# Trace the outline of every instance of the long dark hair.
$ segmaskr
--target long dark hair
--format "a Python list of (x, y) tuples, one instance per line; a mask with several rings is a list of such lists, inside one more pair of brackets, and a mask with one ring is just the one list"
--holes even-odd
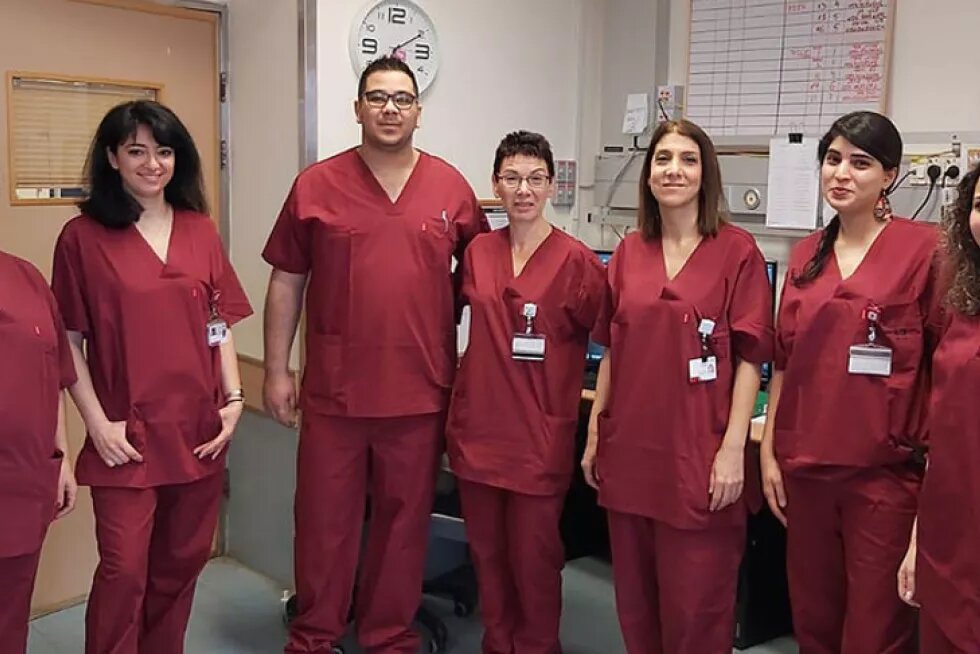
[[(831, 144), (837, 137), (841, 137), (867, 153), (881, 163), (885, 170), (894, 170), (900, 167), (903, 147), (901, 135), (892, 121), (879, 113), (867, 111), (856, 111), (838, 118), (821, 139), (818, 146), (819, 162), (823, 162)], [(816, 251), (800, 273), (792, 278), (792, 283), (798, 287), (813, 281), (820, 275), (832, 251), (840, 230), (840, 218), (836, 215), (823, 229)]]
[(665, 135), (673, 133), (689, 138), (699, 146), (702, 171), (699, 193), (698, 230), (701, 236), (715, 236), (720, 228), (727, 221), (725, 212), (722, 206), (723, 197), (721, 175), (716, 151), (710, 138), (699, 126), (687, 120), (682, 119), (662, 122), (654, 131), (644, 160), (640, 176), (639, 189), (638, 227), (645, 239), (660, 238), (662, 234), (662, 218), (658, 203), (649, 186), (649, 179), (656, 146)]
[(110, 165), (108, 153), (117, 151), (137, 130), (140, 125), (145, 125), (159, 144), (172, 148), (174, 152), (174, 174), (164, 191), (166, 199), (174, 208), (208, 213), (204, 191), (200, 157), (193, 140), (185, 126), (169, 108), (154, 101), (138, 100), (117, 105), (104, 116), (97, 130), (90, 148), (86, 164), (88, 196), (77, 205), (81, 211), (109, 228), (121, 229), (138, 221), (143, 209), (137, 200), (125, 190), (119, 172)]
[(980, 249), (970, 228), (970, 218), (973, 208), (977, 183), (980, 178), (980, 165), (977, 165), (962, 179), (958, 187), (958, 196), (952, 211), (942, 220), (943, 240), (948, 264), (949, 288), (947, 295), (948, 304), (963, 314), (972, 316), (980, 313)]

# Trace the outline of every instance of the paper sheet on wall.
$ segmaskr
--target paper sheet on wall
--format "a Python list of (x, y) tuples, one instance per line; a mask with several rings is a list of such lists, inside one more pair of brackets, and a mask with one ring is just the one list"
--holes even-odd
[(766, 219), (766, 226), (773, 227), (811, 230), (816, 228), (819, 202), (819, 170), (817, 154), (817, 139), (806, 138), (800, 143), (791, 143), (784, 137), (772, 139), (770, 143), (768, 178), (768, 197)]
[(640, 93), (636, 94), (629, 94), (627, 98), (627, 103), (623, 126), (623, 133), (629, 135), (641, 135), (646, 129), (649, 122), (649, 99), (647, 93)]

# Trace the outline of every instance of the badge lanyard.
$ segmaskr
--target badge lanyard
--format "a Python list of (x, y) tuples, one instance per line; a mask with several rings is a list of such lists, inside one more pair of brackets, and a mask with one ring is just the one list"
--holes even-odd
[(525, 320), (525, 329), (523, 333), (514, 333), (512, 341), (512, 358), (516, 360), (541, 361), (545, 358), (546, 339), (543, 335), (534, 332), (534, 320), (537, 315), (537, 305), (533, 303), (526, 303), (523, 307), (522, 314)]
[(876, 342), (882, 313), (882, 306), (870, 302), (862, 312), (862, 319), (867, 323), (867, 343), (860, 345), (852, 345), (849, 349), (848, 372), (852, 374), (890, 377), (893, 352), (891, 348), (880, 345)]
[(228, 342), (229, 332), (227, 322), (221, 318), (218, 312), (218, 306), (221, 294), (220, 291), (214, 291), (209, 300), (209, 319), (206, 326), (206, 333), (208, 346), (213, 348)]
[(700, 357), (689, 360), (689, 383), (694, 384), (713, 381), (717, 379), (717, 358), (713, 352), (710, 342), (710, 337), (713, 333), (716, 326), (715, 321), (705, 318), (699, 321), (697, 331), (699, 336), (701, 349)]

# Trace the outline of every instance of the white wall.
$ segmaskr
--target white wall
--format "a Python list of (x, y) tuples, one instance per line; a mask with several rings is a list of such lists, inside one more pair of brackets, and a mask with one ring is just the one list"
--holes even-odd
[[(556, 158), (579, 159), (579, 108), (581, 89), (579, 63), (583, 5), (595, 0), (417, 0), (435, 22), (442, 54), (438, 77), (422, 98), (422, 125), (416, 136), (416, 146), (448, 160), (466, 176), (480, 199), (492, 197), (490, 179), (494, 151), (501, 138), (509, 131), (526, 129), (542, 133), (550, 140)], [(347, 52), (350, 25), (367, 0), (321, 0), (318, 6), (319, 153), (322, 158), (358, 143), (360, 134), (351, 109), (358, 83)], [(571, 211), (557, 210), (551, 218), (567, 228), (577, 213), (577, 207)]]
[[(980, 4), (975, 0), (897, 0), (890, 63), (888, 113), (903, 132), (975, 131), (978, 127), (977, 110), (980, 105), (980, 85), (975, 83), (975, 65), (977, 58), (977, 29), (980, 24)], [(688, 25), (691, 0), (661, 0), (671, 2), (671, 26), (669, 76), (671, 84), (686, 84), (687, 70)]]
[(298, 103), (298, 11), (296, 0), (234, 0), (229, 3), (230, 27), (230, 104), (231, 114), (230, 169), (231, 173), (230, 248), (232, 261), (257, 313), (234, 330), (239, 353), (262, 359), (263, 355), (261, 318), (269, 269), (259, 255), (299, 166)]
[(657, 84), (664, 83), (664, 79), (658, 79), (656, 58), (657, 0), (605, 0), (603, 10), (603, 41), (601, 90), (602, 104), (601, 131), (602, 144), (627, 144), (632, 141), (621, 133), (627, 97), (631, 93), (642, 93), (655, 94)]

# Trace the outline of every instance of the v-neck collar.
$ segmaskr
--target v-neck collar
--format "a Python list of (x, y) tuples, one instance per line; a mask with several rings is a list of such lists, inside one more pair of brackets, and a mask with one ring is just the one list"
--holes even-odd
[(866, 262), (886, 233), (893, 225), (895, 219), (892, 219), (880, 230), (850, 275), (844, 277), (838, 261), (836, 249), (832, 246), (830, 259), (839, 282), (845, 283), (853, 279), (861, 272), (864, 267)]
[(555, 234), (556, 228), (552, 225), (548, 234), (537, 246), (530, 255), (519, 273), (515, 272), (512, 248), (510, 237), (510, 225), (501, 230), (503, 238), (502, 240), (506, 254), (506, 268), (509, 273), (508, 279), (513, 282), (521, 279), (527, 271), (529, 266), (537, 259), (539, 254), (544, 250), (549, 242)]
[(425, 152), (418, 150), (419, 155), (410, 174), (397, 198), (392, 200), (374, 173), (364, 160), (357, 148), (353, 148), (353, 154), (357, 161), (368, 189), (375, 194), (389, 213), (395, 213), (401, 211), (403, 207), (409, 203), (412, 194), (417, 183), (417, 179), (420, 175), (420, 169), (427, 165), (428, 156)]
[(171, 227), (167, 242), (166, 251), (162, 259), (138, 228), (135, 222), (130, 226), (135, 235), (152, 259), (159, 264), (162, 268), (166, 268), (172, 260), (173, 249), (178, 222), (178, 211), (173, 208), (171, 218)]
[(665, 285), (669, 285), (677, 281), (685, 272), (688, 268), (690, 263), (699, 252), (706, 241), (710, 237), (702, 235), (699, 241), (673, 276), (669, 275), (666, 255), (663, 238), (658, 239), (658, 247), (660, 255), (662, 272)]

